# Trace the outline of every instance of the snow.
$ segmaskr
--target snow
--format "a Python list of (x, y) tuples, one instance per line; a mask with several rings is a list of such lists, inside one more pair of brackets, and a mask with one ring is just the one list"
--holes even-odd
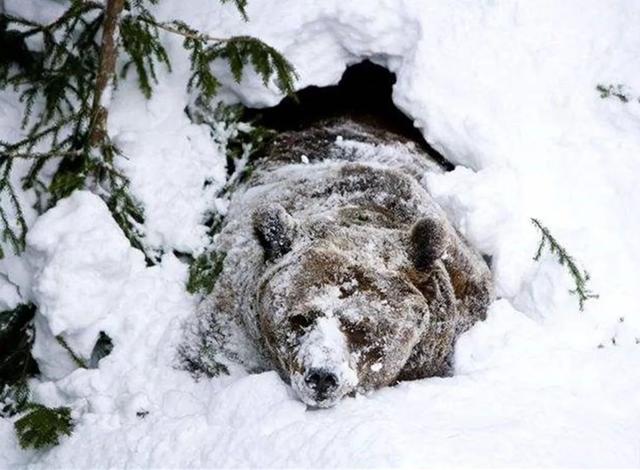
[[(336, 84), (347, 65), (369, 57), (398, 74), (393, 99), (420, 127), (428, 141), (459, 166), (454, 172), (427, 176), (428, 188), (463, 234), (491, 258), (499, 296), (487, 319), (458, 340), (456, 376), (408, 383), (348, 399), (329, 410), (308, 410), (273, 371), (249, 376), (243, 373), (197, 381), (173, 366), (182, 323), (194, 313), (196, 300), (185, 292), (186, 267), (169, 253), (157, 267), (145, 267), (140, 254), (129, 248), (100, 201), (88, 193), (78, 192), (39, 219), (31, 229), (28, 262), (11, 256), (0, 262), (2, 304), (15, 304), (16, 292), (39, 303), (38, 334), (45, 337), (39, 357), (46, 374), (31, 384), (37, 399), (48, 404), (72, 406), (77, 431), (48, 452), (20, 451), (9, 419), (0, 419), (0, 467), (131, 467), (532, 466), (631, 467), (640, 464), (640, 381), (639, 248), (640, 164), (640, 103), (599, 98), (597, 83), (622, 83), (640, 94), (638, 63), (640, 4), (631, 0), (506, 1), (342, 0), (250, 0), (248, 23), (243, 23), (230, 3), (222, 7), (208, 0), (161, 4), (160, 17), (179, 17), (213, 35), (253, 33), (281, 50), (298, 68), (301, 86)], [(206, 128), (191, 124), (184, 115), (185, 60), (174, 40), (175, 71), (147, 103), (139, 96), (131, 76), (117, 88), (110, 131), (129, 159), (120, 161), (147, 213), (146, 231), (152, 245), (189, 252), (205, 246), (204, 214), (215, 204), (213, 192), (225, 180), (221, 145), (211, 142)], [(579, 312), (567, 273), (548, 255), (533, 263), (538, 236), (528, 217), (538, 217), (592, 275), (592, 289), (601, 295)], [(221, 63), (222, 97), (264, 107), (278, 102), (277, 87), (263, 88), (259, 78), (250, 74), (239, 85)], [(114, 338), (115, 350), (94, 369), (75, 369), (49, 335), (61, 334), (84, 356), (101, 329)], [(1, 91), (0, 134), (4, 139), (19, 136), (15, 93)], [(39, 18), (49, 4), (12, 1), (6, 1), (6, 8), (26, 8)], [(213, 189), (203, 189), (207, 178), (214, 181)]]
[[(199, 251), (207, 242), (206, 237), (205, 214), (213, 209), (216, 200), (215, 195), (222, 185), (226, 176), (224, 150), (228, 131), (220, 125), (219, 141), (212, 140), (206, 125), (193, 125), (184, 112), (187, 98), (183, 81), (163, 71), (160, 85), (155, 88), (153, 98), (147, 102), (137, 89), (134, 81), (122, 83), (115, 99), (110, 124), (113, 139), (120, 147), (125, 157), (119, 159), (119, 166), (123, 168), (130, 180), (132, 193), (145, 204), (145, 241), (149, 246), (189, 253)], [(180, 61), (174, 66), (180, 71)]]
[(29, 232), (28, 239), (28, 254), (33, 271), (32, 300), (40, 306), (34, 354), (45, 377), (62, 378), (74, 370), (61, 370), (59, 357), (51, 356), (51, 350), (57, 350), (55, 337), (61, 335), (75, 353), (88, 359), (101, 330), (113, 330), (105, 326), (105, 321), (125, 321), (114, 317), (113, 304), (120, 297), (128, 278), (134, 273), (144, 269), (144, 257), (142, 253), (132, 248), (113, 219), (104, 203), (99, 197), (88, 192), (77, 191), (38, 219)]

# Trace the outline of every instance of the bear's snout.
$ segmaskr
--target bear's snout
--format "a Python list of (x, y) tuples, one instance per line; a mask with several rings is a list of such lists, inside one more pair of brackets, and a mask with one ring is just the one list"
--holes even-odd
[(291, 375), (291, 384), (298, 397), (307, 405), (326, 408), (332, 406), (357, 385), (357, 374), (350, 359), (350, 353), (345, 335), (341, 330), (339, 320), (334, 316), (324, 316), (316, 319), (314, 323), (300, 339), (299, 347), (295, 360), (296, 365)]
[(355, 383), (355, 372), (346, 364), (340, 364), (337, 368), (323, 367), (313, 367), (306, 370), (299, 374), (294, 374), (291, 378), (292, 387), (299, 399), (309, 406), (320, 408), (327, 408), (334, 405), (346, 394), (353, 390)]
[(329, 371), (321, 369), (311, 369), (307, 374), (305, 378), (305, 382), (309, 388), (311, 388), (314, 392), (318, 402), (324, 401), (332, 395), (333, 395), (339, 384), (337, 375)]

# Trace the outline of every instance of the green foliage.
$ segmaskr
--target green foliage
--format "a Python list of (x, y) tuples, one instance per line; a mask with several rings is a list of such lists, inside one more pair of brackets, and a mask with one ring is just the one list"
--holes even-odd
[(88, 368), (86, 360), (84, 359), (73, 351), (66, 341), (61, 335), (56, 336), (56, 340), (60, 346), (62, 346), (67, 352), (71, 358), (78, 368)]
[(275, 49), (256, 38), (248, 36), (236, 36), (224, 39), (209, 36), (192, 28), (184, 22), (178, 21), (159, 23), (153, 19), (147, 18), (154, 25), (172, 33), (178, 34), (184, 37), (183, 47), (190, 52), (191, 74), (188, 84), (188, 91), (197, 90), (201, 98), (206, 102), (210, 102), (217, 92), (220, 84), (211, 69), (211, 64), (218, 59), (226, 60), (236, 81), (240, 82), (244, 72), (244, 68), (250, 63), (266, 86), (272, 77), (276, 77), (276, 84), (284, 94), (294, 94), (294, 84), (297, 77), (294, 67)]
[[(622, 102), (626, 103), (633, 99), (632, 95), (625, 85), (621, 84), (612, 85), (612, 84), (607, 85), (601, 84), (596, 85), (596, 90), (600, 93), (600, 97), (604, 99), (612, 97), (616, 98)], [(640, 102), (640, 96), (637, 100)]]
[(31, 375), (37, 371), (37, 367), (31, 355), (31, 348), (34, 338), (34, 332), (32, 321), (36, 307), (32, 304), (22, 304), (12, 310), (0, 312), (0, 385), (23, 381), (27, 376)]
[(30, 392), (26, 380), (21, 380), (11, 384), (0, 384), (0, 417), (11, 417), (25, 410), (29, 400)]
[(58, 444), (61, 436), (65, 435), (70, 436), (74, 428), (74, 423), (71, 417), (71, 411), (69, 407), (49, 408), (41, 404), (33, 403), (26, 404), (26, 414), (16, 421), (14, 425), (20, 445), (24, 449), (32, 448), (37, 449), (47, 448)]
[[(247, 121), (243, 121), (243, 106), (230, 106), (219, 103), (214, 107), (200, 99), (185, 110), (192, 122), (209, 126), (211, 136), (220, 146), (226, 158), (227, 179), (225, 185), (216, 193), (219, 198), (228, 197), (239, 185), (248, 180), (254, 169), (254, 161), (273, 138), (276, 134), (274, 131)], [(218, 233), (222, 226), (223, 218), (219, 213), (211, 212), (204, 224), (209, 227), (208, 234), (211, 238)]]
[[(227, 182), (217, 193), (218, 198), (230, 195), (237, 186), (250, 177), (253, 170), (253, 161), (273, 137), (275, 132), (260, 126), (256, 126), (249, 122), (242, 122), (242, 107), (219, 104), (213, 109), (210, 103), (202, 100), (197, 100), (195, 104), (186, 110), (188, 115), (193, 122), (206, 125), (210, 128), (212, 137), (223, 147), (227, 158)], [(195, 258), (190, 266), (187, 290), (191, 293), (196, 293), (206, 295), (211, 292), (222, 269), (226, 254), (208, 251)], [(213, 238), (218, 232), (222, 226), (223, 218), (218, 214), (211, 214), (211, 219), (206, 223), (209, 227), (209, 236)]]
[[(100, 35), (105, 9), (104, 2), (84, 0), (69, 0), (68, 8), (59, 18), (48, 24), (40, 24), (24, 18), (0, 13), (0, 89), (12, 87), (19, 91), (24, 108), (23, 123), (26, 136), (17, 142), (0, 142), (0, 227), (3, 238), (16, 253), (24, 249), (27, 226), (13, 176), (16, 159), (30, 160), (30, 167), (21, 182), (22, 188), (36, 192), (38, 210), (44, 211), (77, 189), (90, 189), (103, 197), (114, 217), (134, 247), (143, 249), (149, 263), (157, 259), (157, 254), (144, 246), (142, 233), (143, 211), (130, 192), (127, 178), (116, 169), (113, 159), (122, 153), (106, 136), (97, 146), (93, 138), (98, 119), (93, 108), (101, 51)], [(220, 84), (211, 69), (212, 62), (219, 59), (228, 62), (235, 79), (240, 82), (246, 65), (251, 64), (266, 85), (273, 77), (282, 91), (291, 95), (296, 74), (292, 66), (278, 51), (259, 40), (248, 36), (214, 38), (198, 31), (179, 21), (159, 23), (147, 6), (157, 4), (159, 0), (128, 0), (120, 19), (118, 49), (125, 59), (118, 75), (125, 78), (130, 70), (135, 70), (140, 90), (148, 99), (158, 78), (157, 65), (162, 65), (171, 71), (171, 62), (160, 36), (159, 30), (182, 36), (191, 59), (191, 75), (187, 86), (199, 101), (210, 103)], [(246, 0), (220, 0), (224, 3), (232, 2), (246, 21)], [(41, 50), (33, 51), (27, 47), (27, 40), (42, 43)], [(57, 169), (52, 179), (48, 176), (52, 167)]]
[(31, 304), (21, 304), (12, 310), (0, 312), (0, 417), (9, 417), (23, 411), (29, 399), (29, 390), (27, 384), (27, 378), (38, 372), (37, 366), (31, 354), (31, 349), (35, 335), (32, 322), (35, 312), (35, 306)]
[(122, 68), (120, 75), (125, 78), (131, 66), (135, 68), (138, 78), (139, 88), (146, 98), (150, 98), (152, 93), (152, 85), (157, 82), (156, 63), (165, 65), (167, 69), (171, 72), (171, 63), (166, 50), (160, 40), (158, 28), (153, 24), (154, 20), (149, 10), (142, 6), (141, 2), (135, 7), (139, 15), (129, 14), (124, 16), (120, 26), (121, 44), (129, 59)]
[(197, 293), (205, 295), (209, 294), (212, 290), (223, 267), (226, 253), (205, 253), (197, 257), (190, 266), (187, 287), (187, 291), (191, 293)]
[(244, 110), (240, 105), (230, 106), (220, 103), (214, 108), (208, 103), (199, 100), (187, 110), (187, 114), (194, 123), (207, 125), (210, 129), (211, 137), (221, 145), (226, 156), (227, 172), (228, 179), (225, 185), (218, 194), (218, 198), (231, 193), (239, 183), (246, 181), (253, 171), (253, 162), (262, 151), (276, 135), (275, 131), (256, 125), (252, 122), (243, 121), (243, 115)]
[(30, 393), (26, 380), (21, 380), (13, 384), (7, 384), (0, 386), (0, 417), (10, 417), (20, 414), (24, 414), (13, 424), (22, 449), (41, 449), (57, 445), (62, 435), (70, 436), (74, 429), (74, 425), (71, 415), (71, 410), (67, 407), (49, 408), (41, 404), (29, 401)]
[[(114, 216), (134, 246), (142, 247), (141, 235), (133, 229), (134, 221), (140, 218), (141, 209), (127, 189), (129, 181), (113, 166), (113, 159), (121, 152), (107, 139), (95, 147), (90, 140), (96, 121), (92, 111), (100, 53), (100, 34), (104, 6), (99, 2), (72, 0), (64, 14), (49, 24), (43, 25), (21, 18), (4, 15), (5, 35), (10, 34), (12, 41), (22, 44), (29, 38), (42, 42), (42, 51), (31, 53), (30, 60), (10, 58), (0, 65), (0, 88), (13, 87), (20, 92), (20, 99), (24, 105), (23, 126), (26, 136), (16, 142), (0, 142), (0, 191), (7, 195), (0, 207), (3, 235), (17, 253), (24, 248), (27, 226), (17, 193), (11, 179), (14, 162), (18, 159), (30, 160), (30, 168), (21, 181), (23, 190), (33, 189), (38, 197), (40, 210), (45, 210), (77, 189), (90, 189), (101, 195), (114, 212)], [(44, 170), (50, 161), (57, 169), (51, 179)], [(9, 46), (3, 42), (0, 49)]]
[(233, 2), (236, 7), (241, 14), (244, 20), (248, 22), (248, 16), (246, 10), (247, 4), (247, 0), (221, 0), (222, 4), (226, 3)]
[(560, 265), (565, 266), (572, 278), (575, 284), (575, 288), (569, 291), (578, 297), (579, 307), (582, 312), (584, 304), (587, 300), (600, 297), (588, 289), (587, 284), (590, 279), (589, 273), (585, 270), (580, 270), (573, 259), (551, 234), (548, 228), (547, 228), (538, 220), (532, 217), (531, 222), (541, 231), (541, 239), (535, 255), (533, 259), (538, 262), (545, 247), (548, 247), (549, 251), (556, 256)]

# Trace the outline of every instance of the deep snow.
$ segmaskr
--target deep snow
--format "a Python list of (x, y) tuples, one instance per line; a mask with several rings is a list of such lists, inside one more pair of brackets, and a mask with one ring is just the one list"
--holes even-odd
[[(300, 86), (336, 84), (347, 65), (369, 57), (398, 74), (393, 99), (420, 127), (428, 141), (459, 166), (454, 172), (427, 177), (427, 186), (457, 226), (479, 249), (493, 257), (493, 270), (500, 297), (485, 320), (458, 341), (456, 377), (414, 382), (345, 400), (333, 410), (307, 411), (273, 372), (249, 376), (238, 370), (232, 376), (198, 382), (173, 367), (183, 321), (193, 313), (197, 300), (185, 292), (186, 267), (170, 254), (158, 266), (147, 269), (139, 252), (131, 249), (98, 197), (80, 191), (34, 222), (27, 257), (0, 260), (2, 306), (17, 303), (16, 283), (22, 296), (35, 300), (40, 308), (37, 350), (46, 376), (32, 384), (37, 398), (49, 404), (71, 405), (78, 423), (75, 434), (47, 453), (19, 451), (10, 419), (0, 419), (0, 467), (34, 464), (41, 467), (346, 466), (476, 465), (481, 466), (638, 466), (640, 462), (640, 356), (639, 245), (640, 103), (599, 98), (597, 83), (623, 83), (640, 95), (639, 34), (640, 4), (632, 0), (482, 0), (436, 1), (414, 0), (249, 0), (250, 23), (243, 23), (231, 5), (222, 7), (209, 0), (163, 3), (160, 16), (181, 18), (215, 35), (245, 32), (259, 36), (282, 51), (299, 68)], [(212, 143), (205, 127), (191, 124), (184, 115), (186, 60), (173, 39), (174, 71), (146, 103), (131, 81), (122, 82), (115, 95), (110, 131), (130, 158), (121, 162), (147, 212), (146, 228), (153, 242), (168, 249), (199, 251), (205, 246), (203, 213), (217, 203), (213, 195), (224, 179), (223, 143)], [(601, 295), (579, 313), (568, 276), (549, 254), (538, 263), (531, 261), (539, 236), (528, 218), (539, 217), (592, 275), (592, 288)], [(94, 370), (72, 370), (72, 364), (47, 336), (47, 330), (62, 334), (83, 354), (101, 329), (113, 336), (116, 349)], [(275, 87), (264, 89), (256, 76), (249, 76), (238, 86), (221, 64), (225, 98), (254, 106), (272, 105), (279, 99)], [(15, 138), (19, 116), (15, 93), (0, 93), (0, 137)], [(35, 0), (26, 7), (41, 16), (50, 2)], [(22, 0), (5, 0), (7, 8), (24, 7)], [(215, 182), (203, 191), (205, 179)]]

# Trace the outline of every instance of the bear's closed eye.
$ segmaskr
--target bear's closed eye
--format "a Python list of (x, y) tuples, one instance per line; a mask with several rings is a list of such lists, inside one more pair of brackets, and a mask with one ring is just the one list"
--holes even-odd
[(298, 330), (302, 330), (308, 328), (313, 322), (312, 318), (301, 314), (298, 314), (293, 316), (289, 319), (290, 323), (294, 328)]

